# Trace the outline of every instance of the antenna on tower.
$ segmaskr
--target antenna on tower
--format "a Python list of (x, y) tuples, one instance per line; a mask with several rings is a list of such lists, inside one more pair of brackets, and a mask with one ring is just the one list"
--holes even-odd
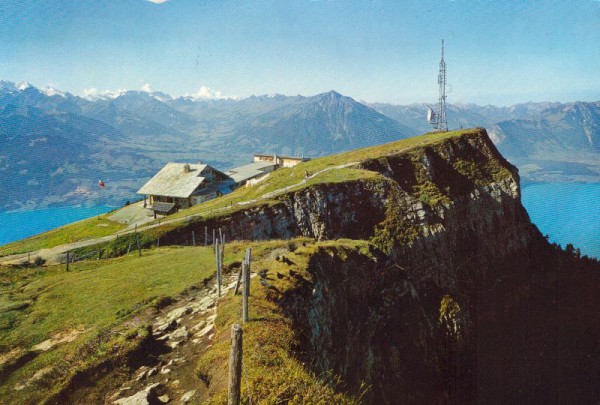
[(428, 106), (428, 112), (427, 116), (428, 120), (433, 126), (435, 132), (447, 132), (448, 128), (446, 110), (446, 64), (444, 58), (444, 41), (442, 38), (441, 43), (441, 58), (439, 66), (438, 80), (439, 90), (439, 96), (437, 108), (437, 112)]

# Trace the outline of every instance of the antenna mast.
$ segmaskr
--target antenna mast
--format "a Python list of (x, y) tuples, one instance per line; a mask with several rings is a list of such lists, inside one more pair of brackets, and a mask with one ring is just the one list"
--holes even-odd
[(446, 64), (444, 58), (444, 41), (442, 38), (441, 45), (441, 59), (439, 67), (438, 82), (439, 86), (438, 119), (438, 132), (447, 132), (448, 128), (446, 110)]
[(439, 66), (438, 80), (439, 90), (439, 97), (437, 109), (435, 112), (428, 106), (428, 120), (433, 126), (435, 132), (447, 132), (448, 130), (446, 107), (446, 64), (444, 58), (444, 41), (442, 38), (441, 45), (441, 58)]

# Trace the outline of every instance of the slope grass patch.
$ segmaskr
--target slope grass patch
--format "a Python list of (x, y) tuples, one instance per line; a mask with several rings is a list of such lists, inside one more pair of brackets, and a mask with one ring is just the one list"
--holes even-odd
[[(160, 303), (168, 297), (175, 297), (192, 286), (198, 286), (215, 272), (213, 249), (203, 247), (189, 248), (169, 247), (144, 251), (142, 258), (132, 254), (114, 259), (87, 261), (72, 264), (70, 273), (64, 272), (64, 265), (24, 269), (0, 268), (0, 355), (3, 359), (0, 369), (0, 395), (10, 403), (38, 403), (49, 391), (38, 383), (28, 385), (16, 392), (14, 388), (30, 380), (42, 369), (56, 365), (59, 369), (66, 359), (71, 359), (62, 374), (53, 369), (54, 376), (53, 386), (60, 386), (61, 381), (78, 367), (82, 367), (114, 355), (113, 348), (118, 346), (120, 351), (129, 350), (148, 333), (135, 316), (143, 310)], [(23, 364), (18, 363), (29, 353), (37, 354)], [(6, 367), (14, 369), (6, 375)]]
[(124, 229), (126, 225), (107, 219), (106, 214), (99, 217), (94, 217), (57, 228), (53, 230), (18, 241), (13, 242), (0, 247), (0, 256), (34, 251), (46, 248), (51, 248), (59, 245), (106, 236)]

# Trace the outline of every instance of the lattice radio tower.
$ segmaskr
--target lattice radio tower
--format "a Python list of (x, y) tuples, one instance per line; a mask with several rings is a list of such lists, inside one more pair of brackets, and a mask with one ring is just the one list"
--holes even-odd
[(438, 80), (439, 90), (439, 97), (437, 111), (435, 111), (430, 107), (428, 107), (428, 120), (433, 126), (435, 132), (447, 132), (448, 128), (446, 110), (446, 64), (444, 58), (444, 39), (441, 42), (441, 58), (439, 66)]

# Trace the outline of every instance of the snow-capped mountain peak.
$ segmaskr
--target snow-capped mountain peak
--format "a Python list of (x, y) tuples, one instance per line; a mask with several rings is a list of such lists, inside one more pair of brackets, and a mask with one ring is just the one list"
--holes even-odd
[(41, 92), (50, 97), (55, 96), (66, 98), (66, 93), (65, 93), (50, 86), (46, 86), (46, 88), (41, 90)]
[(22, 81), (16, 85), (16, 88), (21, 91), (25, 90), (29, 88), (30, 88), (34, 87), (29, 83), (25, 81)]
[(128, 91), (124, 89), (110, 90), (105, 90), (101, 91), (95, 88), (90, 88), (88, 89), (84, 89), (83, 94), (83, 98), (90, 101), (105, 100), (114, 99), (124, 94)]

